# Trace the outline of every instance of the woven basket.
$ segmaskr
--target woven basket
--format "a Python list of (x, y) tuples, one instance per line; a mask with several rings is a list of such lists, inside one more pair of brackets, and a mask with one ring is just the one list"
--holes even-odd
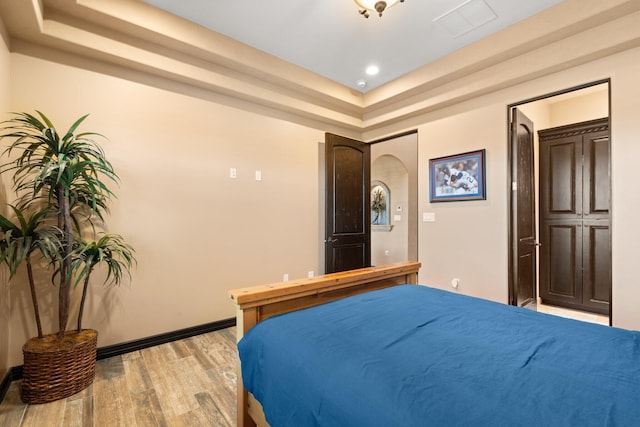
[(80, 331), (66, 331), (63, 339), (59, 340), (56, 334), (47, 335), (42, 338), (31, 338), (23, 347), (23, 355), (24, 359), (22, 389), (21, 397), (24, 403), (36, 404), (50, 402), (68, 397), (86, 388), (94, 381), (96, 360), (97, 331), (89, 329)]

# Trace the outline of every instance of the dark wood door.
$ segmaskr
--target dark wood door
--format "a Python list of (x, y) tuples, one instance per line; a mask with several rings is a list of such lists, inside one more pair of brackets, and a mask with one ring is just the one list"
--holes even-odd
[(325, 273), (342, 271), (370, 266), (370, 146), (362, 142), (333, 134), (327, 133), (325, 137), (326, 171), (326, 180)]
[(545, 303), (605, 314), (609, 313), (611, 282), (610, 184), (610, 159), (608, 118), (540, 131), (540, 222), (542, 246), (540, 264), (540, 296)]
[(512, 111), (511, 130), (512, 176), (514, 180), (512, 184), (511, 220), (512, 228), (512, 268), (509, 293), (509, 300), (512, 305), (524, 306), (536, 300), (536, 240), (534, 167), (534, 133), (533, 122), (517, 109), (513, 107)]

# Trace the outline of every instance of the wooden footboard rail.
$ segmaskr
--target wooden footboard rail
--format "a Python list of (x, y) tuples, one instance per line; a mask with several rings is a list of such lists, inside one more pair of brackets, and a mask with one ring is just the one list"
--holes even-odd
[[(237, 330), (238, 341), (252, 327), (261, 321), (273, 316), (310, 307), (361, 293), (407, 283), (416, 285), (418, 272), (421, 265), (419, 262), (405, 262), (374, 267), (370, 267), (308, 278), (231, 290), (227, 293), (236, 306)], [(238, 370), (238, 426), (246, 427), (266, 424), (259, 404), (252, 399), (251, 408), (248, 394), (242, 384), (240, 372)]]

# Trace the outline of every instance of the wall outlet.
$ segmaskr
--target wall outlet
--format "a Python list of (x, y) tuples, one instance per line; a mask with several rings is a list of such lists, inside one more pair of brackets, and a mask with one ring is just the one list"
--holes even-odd
[(313, 278), (314, 276), (314, 271), (309, 271), (308, 274), (308, 278)]
[(423, 222), (435, 222), (435, 212), (423, 212)]
[(284, 273), (286, 274), (283, 274), (283, 281), (285, 281), (285, 282), (289, 280), (289, 276), (288, 273)]

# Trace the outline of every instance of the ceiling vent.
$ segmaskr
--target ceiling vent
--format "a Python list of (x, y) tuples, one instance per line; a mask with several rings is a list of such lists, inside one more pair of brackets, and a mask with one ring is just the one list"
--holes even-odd
[(438, 17), (433, 20), (433, 22), (441, 25), (449, 33), (455, 38), (467, 33), (497, 18), (496, 14), (484, 0), (469, 0)]

